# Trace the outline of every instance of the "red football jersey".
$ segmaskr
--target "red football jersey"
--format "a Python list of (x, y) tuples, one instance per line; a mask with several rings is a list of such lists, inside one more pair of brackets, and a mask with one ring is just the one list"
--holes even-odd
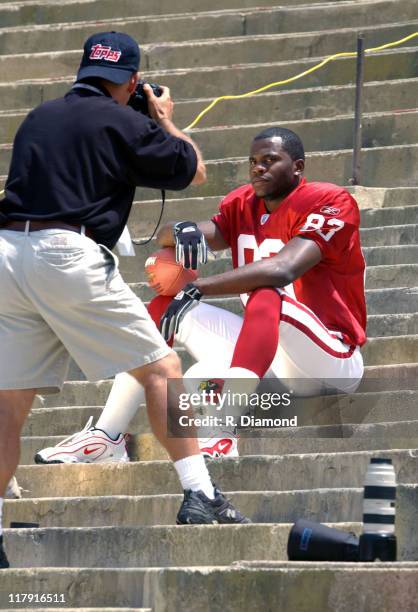
[(348, 344), (361, 345), (365, 343), (366, 313), (364, 286), (365, 263), (360, 244), (359, 229), (360, 216), (357, 203), (345, 189), (329, 183), (307, 182), (305, 178), (281, 203), (273, 213), (268, 212), (262, 199), (257, 197), (251, 185), (246, 185), (235, 190), (226, 196), (220, 204), (219, 211), (213, 218), (232, 251), (233, 266), (237, 267), (277, 254), (288, 241), (297, 236), (305, 236), (315, 241), (322, 251), (322, 260), (286, 289), (294, 293), (296, 299), (310, 308), (330, 331), (340, 332), (342, 340)]

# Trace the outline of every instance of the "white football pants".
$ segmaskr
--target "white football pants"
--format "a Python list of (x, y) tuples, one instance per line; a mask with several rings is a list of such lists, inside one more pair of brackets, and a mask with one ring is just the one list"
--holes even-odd
[[(278, 378), (286, 387), (286, 379), (291, 379), (289, 385), (297, 395), (317, 395), (327, 386), (347, 393), (356, 391), (364, 372), (362, 356), (359, 347), (351, 347), (341, 341), (339, 332), (328, 330), (310, 309), (296, 300), (283, 290), (279, 290), (282, 298), (282, 308), (279, 330), (279, 345), (275, 358), (264, 378)], [(229, 367), (237, 339), (244, 321), (241, 317), (226, 310), (204, 303), (200, 304), (187, 313), (180, 325), (180, 329), (175, 338), (196, 360), (213, 363), (215, 371), (222, 366)], [(209, 371), (208, 376), (217, 376)]]

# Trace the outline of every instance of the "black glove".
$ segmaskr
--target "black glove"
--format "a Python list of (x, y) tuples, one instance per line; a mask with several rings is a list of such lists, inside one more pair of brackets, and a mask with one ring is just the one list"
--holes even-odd
[(170, 303), (167, 309), (161, 319), (160, 324), (160, 330), (165, 340), (168, 341), (172, 335), (177, 333), (182, 319), (186, 313), (188, 311), (197, 305), (202, 296), (200, 290), (192, 283), (188, 283), (181, 292), (178, 293)]
[(176, 261), (182, 263), (184, 268), (196, 270), (199, 262), (203, 264), (207, 262), (207, 244), (204, 236), (195, 223), (190, 221), (183, 221), (175, 224), (173, 228), (173, 235), (175, 240), (176, 256)]

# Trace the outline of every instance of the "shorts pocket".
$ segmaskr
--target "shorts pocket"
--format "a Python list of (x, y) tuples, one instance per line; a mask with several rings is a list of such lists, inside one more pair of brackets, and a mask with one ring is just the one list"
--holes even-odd
[(109, 286), (110, 282), (115, 278), (119, 271), (119, 259), (109, 248), (102, 244), (98, 244), (106, 260), (107, 266), (107, 286)]

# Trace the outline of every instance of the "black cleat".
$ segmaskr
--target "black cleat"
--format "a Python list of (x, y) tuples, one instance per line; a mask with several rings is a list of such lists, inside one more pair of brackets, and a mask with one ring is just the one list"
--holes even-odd
[(3, 547), (3, 538), (4, 537), (0, 536), (0, 569), (6, 569), (10, 567), (8, 560)]
[(184, 499), (177, 516), (177, 524), (240, 524), (251, 523), (251, 521), (240, 513), (222, 493), (215, 487), (215, 498), (211, 500), (201, 491), (196, 491), (188, 490), (184, 491)]

